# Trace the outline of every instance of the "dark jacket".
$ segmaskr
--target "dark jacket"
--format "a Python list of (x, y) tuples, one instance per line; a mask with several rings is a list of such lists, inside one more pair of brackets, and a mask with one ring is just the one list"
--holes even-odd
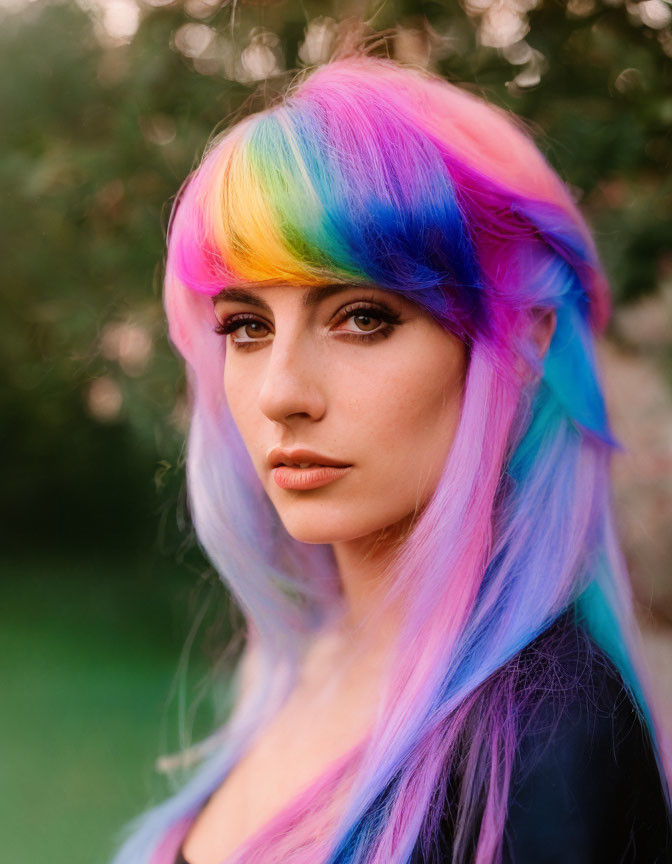
[[(522, 677), (537, 681), (540, 667), (549, 689), (538, 692), (520, 711), (519, 722), (520, 736), (512, 773), (501, 864), (672, 864), (672, 817), (668, 809), (648, 730), (626, 691), (620, 673), (580, 624), (576, 625), (572, 609), (561, 616), (514, 659)], [(447, 816), (442, 822), (440, 842), (431, 855), (417, 849), (411, 864), (451, 864), (454, 826)], [(477, 841), (474, 835), (469, 848), (473, 851)], [(525, 691), (525, 680), (521, 681), (521, 693)]]

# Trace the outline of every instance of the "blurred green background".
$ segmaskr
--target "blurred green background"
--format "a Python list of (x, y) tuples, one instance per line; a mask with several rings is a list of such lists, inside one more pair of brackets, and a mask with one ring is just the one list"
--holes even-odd
[[(672, 7), (667, 0), (467, 0), (459, 2), (249, 2), (137, 0), (0, 0), (0, 231), (1, 255), (0, 396), (2, 403), (2, 589), (0, 633), (4, 696), (0, 722), (2, 856), (15, 864), (105, 864), (113, 847), (113, 834), (131, 817), (169, 791), (167, 781), (153, 769), (155, 760), (210, 730), (216, 714), (214, 681), (223, 681), (222, 650), (237, 616), (195, 542), (185, 502), (183, 464), (186, 405), (183, 372), (168, 343), (161, 303), (164, 233), (172, 200), (214, 127), (222, 128), (260, 87), (271, 94), (288, 70), (325, 61), (356, 15), (364, 34), (386, 33), (383, 52), (437, 71), (526, 117), (545, 153), (567, 182), (592, 225), (612, 283), (616, 309), (602, 355), (616, 429), (629, 450), (615, 472), (621, 525), (642, 619), (652, 635), (652, 657), (665, 657), (672, 612), (670, 519), (672, 515), (672, 249)], [(661, 680), (662, 699), (670, 698), (669, 680)]]

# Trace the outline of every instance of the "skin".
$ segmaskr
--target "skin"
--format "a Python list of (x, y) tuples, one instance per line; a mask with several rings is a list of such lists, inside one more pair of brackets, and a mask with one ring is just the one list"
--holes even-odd
[[(299, 683), (282, 708), (238, 762), (199, 815), (182, 846), (189, 864), (219, 864), (361, 739), (371, 725), (377, 704), (375, 694), (384, 676), (386, 650), (394, 630), (393, 616), (387, 630), (379, 625), (354, 664), (344, 663), (354, 629), (375, 603), (376, 576), (395, 543), (403, 536), (435, 487), (457, 430), (466, 368), (466, 347), (414, 304), (381, 289), (349, 287), (309, 307), (303, 301), (304, 291), (290, 285), (251, 289), (257, 304), (225, 296), (215, 299), (215, 313), (220, 323), (233, 314), (252, 319), (227, 336), (224, 387), (228, 404), (261, 481), (290, 535), (305, 543), (332, 543), (349, 615), (347, 627), (326, 634), (307, 654)], [(274, 446), (309, 448), (354, 467), (348, 474), (326, 486), (307, 491), (285, 490), (275, 484), (266, 457)], [(541, 353), (547, 349), (555, 322), (551, 313), (540, 318), (532, 335)], [(392, 326), (376, 318), (370, 308), (383, 301), (399, 319)], [(390, 326), (386, 336), (367, 341), (361, 336)], [(330, 672), (346, 667), (340, 678)]]
[[(213, 303), (219, 322), (232, 315), (246, 314), (255, 320), (227, 336), (224, 387), (228, 405), (262, 483), (288, 532), (300, 542), (332, 544), (353, 625), (366, 613), (373, 578), (379, 570), (394, 539), (404, 531), (437, 484), (457, 429), (466, 364), (466, 346), (416, 305), (394, 293), (375, 288), (348, 287), (308, 307), (301, 300), (316, 290), (287, 286), (248, 288), (268, 309), (222, 296)], [(299, 491), (282, 489), (274, 482), (266, 457), (273, 446), (309, 448), (354, 467), (347, 475), (319, 489)], [(375, 317), (371, 308), (383, 302), (399, 317), (394, 325)]]

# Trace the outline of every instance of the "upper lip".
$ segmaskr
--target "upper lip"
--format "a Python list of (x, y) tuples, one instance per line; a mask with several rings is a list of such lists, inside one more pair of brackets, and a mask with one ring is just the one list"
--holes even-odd
[(271, 469), (282, 465), (286, 465), (301, 464), (305, 463), (339, 467), (349, 467), (349, 464), (313, 451), (306, 449), (300, 449), (288, 450), (280, 448), (273, 448), (268, 455), (268, 463)]

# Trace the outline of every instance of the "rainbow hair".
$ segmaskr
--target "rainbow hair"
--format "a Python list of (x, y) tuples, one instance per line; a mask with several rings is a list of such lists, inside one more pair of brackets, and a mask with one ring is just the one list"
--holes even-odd
[[(338, 281), (373, 284), (411, 299), (468, 345), (468, 362), (459, 427), (439, 484), (393, 558), (387, 599), (409, 597), (385, 702), (370, 733), (226, 861), (295, 864), (407, 864), (418, 841), (428, 848), (437, 825), (435, 794), (462, 743), (465, 772), (459, 792), (453, 862), (499, 861), (516, 738), (505, 687), (489, 687), (494, 675), (568, 609), (613, 661), (650, 731), (669, 806), (669, 791), (660, 743), (662, 731), (650, 707), (648, 674), (634, 616), (632, 594), (613, 521), (609, 469), (614, 447), (594, 355), (594, 336), (604, 331), (610, 312), (608, 287), (588, 228), (569, 194), (520, 123), (497, 107), (429, 73), (370, 56), (351, 56), (299, 75), (279, 102), (242, 120), (210, 142), (201, 163), (182, 188), (171, 219), (165, 283), (165, 304), (172, 341), (186, 362), (192, 398), (187, 473), (192, 514), (199, 541), (241, 608), (247, 623), (247, 646), (236, 675), (237, 699), (227, 723), (205, 742), (199, 763), (179, 791), (135, 820), (113, 864), (170, 864), (180, 837), (262, 723), (279, 708), (295, 680), (302, 650), (339, 604), (338, 576), (330, 546), (303, 544), (289, 536), (261, 485), (226, 405), (222, 386), (225, 349), (214, 328), (213, 295), (233, 284), (294, 284), (307, 287)], [(543, 362), (533, 348), (530, 329), (536, 317), (553, 308), (558, 322)], [(346, 778), (349, 784), (342, 810), (331, 804)], [(460, 737), (469, 716), (474, 724), (467, 739)], [(478, 839), (475, 850), (467, 846), (473, 829)]]

